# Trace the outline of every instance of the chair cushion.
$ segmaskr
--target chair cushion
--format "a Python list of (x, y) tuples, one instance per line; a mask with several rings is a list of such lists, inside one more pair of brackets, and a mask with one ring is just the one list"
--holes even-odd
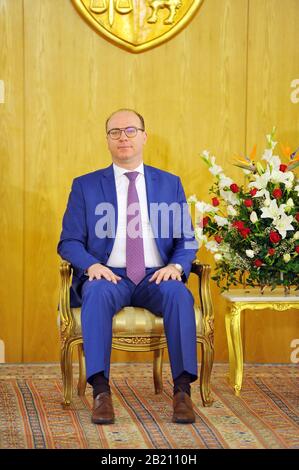
[[(120, 310), (113, 318), (113, 334), (118, 336), (123, 334), (130, 335), (139, 335), (143, 334), (148, 335), (154, 334), (155, 335), (164, 335), (163, 320), (162, 316), (155, 315), (147, 309), (138, 307), (127, 306)], [(73, 334), (79, 337), (82, 333), (81, 328), (81, 308), (73, 308), (72, 310), (74, 321), (74, 325)], [(197, 332), (199, 336), (202, 332), (202, 315), (199, 306), (194, 307), (195, 312)]]

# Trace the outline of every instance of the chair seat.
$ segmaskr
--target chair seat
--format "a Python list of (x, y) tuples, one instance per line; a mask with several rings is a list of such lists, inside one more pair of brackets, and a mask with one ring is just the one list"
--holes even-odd
[[(164, 335), (163, 320), (162, 316), (155, 315), (147, 309), (138, 307), (127, 306), (120, 310), (113, 318), (113, 332), (114, 336), (123, 335), (137, 336), (142, 335), (150, 335), (159, 336)], [(74, 335), (78, 336), (82, 335), (81, 324), (81, 308), (73, 308), (72, 311), (74, 321), (73, 332)], [(194, 307), (196, 321), (197, 335), (201, 335), (203, 330), (201, 309), (197, 306)]]

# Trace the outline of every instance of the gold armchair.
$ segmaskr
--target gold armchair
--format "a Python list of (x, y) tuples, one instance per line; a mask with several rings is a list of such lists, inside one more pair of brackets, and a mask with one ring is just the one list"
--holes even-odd
[[(161, 393), (163, 389), (162, 376), (163, 352), (167, 345), (163, 324), (163, 318), (155, 315), (145, 308), (129, 307), (124, 307), (113, 317), (113, 331), (112, 348), (125, 351), (154, 351), (153, 370), (155, 393)], [(84, 395), (86, 388), (86, 375), (83, 342), (81, 327), (81, 308), (70, 308), (70, 289), (72, 274), (72, 268), (69, 262), (63, 260), (60, 267), (61, 283), (59, 308), (60, 318), (61, 353), (61, 366), (63, 385), (64, 405), (70, 405), (72, 398), (73, 379), (72, 368), (73, 347), (78, 346), (79, 371), (78, 395)], [(193, 262), (191, 272), (198, 276), (198, 284), (200, 305), (195, 307), (197, 334), (197, 343), (201, 344), (202, 357), (200, 375), (200, 389), (203, 406), (210, 406), (213, 402), (210, 392), (210, 380), (214, 356), (214, 316), (209, 284), (210, 272), (210, 266), (201, 264), (197, 260)]]

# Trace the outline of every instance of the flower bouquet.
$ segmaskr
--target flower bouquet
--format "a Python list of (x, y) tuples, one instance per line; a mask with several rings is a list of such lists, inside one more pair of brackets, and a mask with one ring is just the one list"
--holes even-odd
[(276, 144), (273, 131), (267, 138), (268, 145), (259, 161), (255, 160), (256, 146), (250, 156), (238, 157), (234, 164), (244, 172), (244, 185), (239, 185), (223, 173), (223, 169), (216, 163), (216, 159), (205, 150), (200, 157), (209, 166), (209, 170), (216, 180), (210, 189), (211, 199), (209, 203), (198, 201), (195, 195), (189, 197), (188, 202), (195, 205), (196, 220), (195, 227), (196, 239), (214, 254), (216, 265), (214, 279), (222, 290), (226, 290), (232, 285), (243, 284), (243, 286), (261, 286), (262, 292), (267, 285), (273, 289), (282, 284), (288, 291), (292, 285), (299, 289), (299, 181), (295, 176), (294, 169), (299, 166), (298, 149), (292, 153), (289, 147), (281, 146), (286, 162), (284, 164), (274, 151)]

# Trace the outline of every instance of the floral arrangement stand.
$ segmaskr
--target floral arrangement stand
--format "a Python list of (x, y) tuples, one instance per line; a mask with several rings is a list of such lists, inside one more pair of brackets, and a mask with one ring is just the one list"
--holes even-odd
[(228, 308), (225, 319), (229, 356), (229, 382), (234, 389), (236, 396), (240, 395), (243, 378), (243, 356), (241, 332), (240, 326), (241, 314), (242, 310), (250, 310), (269, 309), (281, 311), (285, 311), (294, 308), (299, 310), (299, 293), (291, 295), (291, 293), (287, 298), (284, 294), (283, 288), (278, 288), (272, 291), (261, 294), (259, 289), (233, 289), (221, 294), (226, 298), (228, 304)]
[(281, 145), (284, 161), (275, 153), (274, 129), (267, 137), (267, 146), (260, 160), (256, 161), (256, 145), (249, 156), (235, 158), (235, 165), (243, 170), (242, 185), (238, 184), (225, 174), (221, 166), (217, 165), (215, 157), (205, 150), (201, 156), (215, 180), (209, 191), (211, 198), (209, 202), (198, 201), (196, 195), (189, 197), (188, 202), (195, 205), (196, 213), (195, 233), (200, 245), (204, 244), (207, 249), (213, 253), (215, 260), (215, 273), (213, 277), (222, 291), (227, 290), (232, 286), (259, 287), (262, 295), (267, 285), (273, 290), (278, 286), (283, 286), (288, 295), (292, 286), (299, 290), (299, 181), (294, 171), (299, 165), (299, 148), (292, 152), (288, 146)]

